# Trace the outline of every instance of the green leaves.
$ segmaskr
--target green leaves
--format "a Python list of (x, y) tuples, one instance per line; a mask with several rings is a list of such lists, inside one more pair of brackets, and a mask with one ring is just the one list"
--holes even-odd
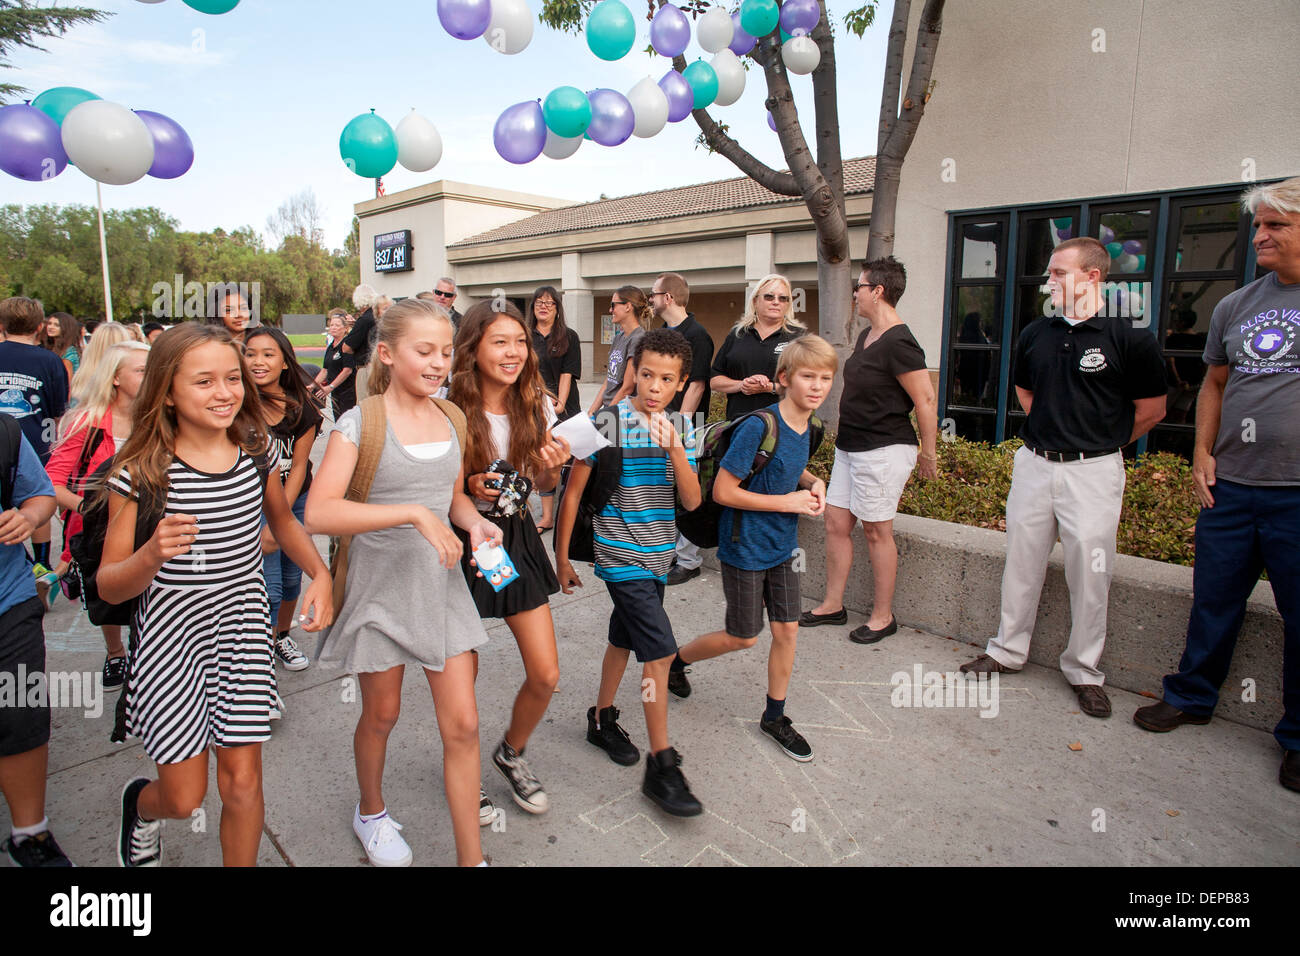
[[(43, 50), (37, 43), (37, 38), (48, 38), (60, 36), (74, 24), (101, 21), (112, 15), (108, 12), (84, 7), (38, 7), (34, 0), (0, 0), (0, 69), (12, 69), (8, 59), (16, 47)], [(4, 103), (12, 96), (27, 92), (25, 88), (14, 84), (2, 83), (0, 87), (0, 104)]]
[(843, 21), (847, 30), (861, 39), (867, 28), (871, 26), (874, 20), (878, 0), (872, 0), (866, 4), (848, 12), (845, 16)]

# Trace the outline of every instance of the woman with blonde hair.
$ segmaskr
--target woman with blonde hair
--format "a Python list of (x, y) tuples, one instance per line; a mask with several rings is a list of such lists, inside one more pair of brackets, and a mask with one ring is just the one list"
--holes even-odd
[(793, 290), (787, 278), (779, 274), (769, 274), (758, 281), (749, 299), (745, 313), (726, 337), (714, 357), (710, 389), (727, 395), (726, 419), (731, 420), (779, 401), (775, 379), (777, 363), (786, 345), (806, 332), (806, 326), (795, 317)]
[[(132, 429), (132, 404), (140, 388), (149, 351), (147, 344), (129, 340), (109, 346), (94, 363), (86, 360), (78, 374), (81, 390), (81, 402), (64, 416), (60, 424), (58, 441), (53, 449), (46, 469), (54, 487), (56, 502), (64, 510), (65, 540), (59, 574), (64, 575), (71, 560), (68, 542), (83, 529), (81, 514), (85, 500), (84, 487), (86, 479), (125, 442)], [(107, 691), (120, 690), (126, 673), (126, 651), (122, 642), (120, 625), (104, 625), (102, 629), (107, 652), (103, 670), (103, 688)], [(109, 327), (101, 325), (95, 336)], [(65, 579), (65, 587), (75, 579)]]
[(615, 405), (634, 391), (634, 370), (631, 358), (640, 339), (649, 328), (653, 314), (647, 297), (641, 289), (633, 285), (623, 285), (612, 294), (609, 311), (615, 327), (615, 336), (610, 348), (605, 388), (599, 393), (588, 411), (593, 415), (602, 407)]
[(79, 367), (72, 377), (70, 385), (70, 407), (74, 408), (86, 400), (90, 372), (101, 363), (111, 347), (120, 343), (134, 340), (128, 328), (124, 325), (114, 322), (103, 322), (96, 327), (82, 353)]

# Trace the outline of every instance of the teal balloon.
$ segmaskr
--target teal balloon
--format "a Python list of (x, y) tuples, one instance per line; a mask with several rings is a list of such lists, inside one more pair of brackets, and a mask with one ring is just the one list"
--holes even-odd
[(1111, 242), (1106, 244), (1106, 249), (1112, 259), (1117, 259), (1123, 252), (1123, 244), (1119, 242)]
[(238, 5), (239, 0), (182, 0), (185, 4), (198, 11), (206, 14), (217, 15), (228, 13)]
[(780, 14), (779, 8), (775, 0), (743, 0), (740, 11), (740, 19), (742, 28), (752, 36), (761, 38), (768, 35), (778, 26)]
[(1052, 219), (1052, 223), (1059, 228), (1065, 228), (1072, 225), (1072, 217), (1064, 217), (1062, 218), (1056, 218)]
[(697, 60), (687, 66), (682, 74), (690, 86), (694, 97), (694, 109), (704, 109), (713, 103), (717, 96), (718, 90), (718, 80), (716, 72), (711, 65), (702, 60)]
[(588, 47), (600, 59), (614, 61), (622, 58), (631, 50), (636, 38), (636, 27), (632, 12), (619, 0), (603, 0), (590, 13), (585, 30)]
[(1138, 266), (1136, 271), (1145, 271), (1147, 258), (1146, 254), (1138, 254), (1137, 258), (1138, 260)]
[(56, 87), (43, 92), (32, 101), (31, 105), (45, 113), (57, 124), (61, 126), (66, 115), (75, 107), (86, 101), (100, 99), (101, 97), (84, 89), (72, 87)]
[(571, 138), (585, 133), (591, 121), (592, 111), (590, 102), (586, 94), (573, 86), (563, 86), (550, 91), (542, 105), (543, 116), (547, 127), (558, 137)]
[(398, 145), (395, 133), (389, 124), (372, 112), (358, 115), (345, 126), (339, 141), (340, 154), (351, 171), (364, 178), (379, 178), (390, 172), (397, 163)]

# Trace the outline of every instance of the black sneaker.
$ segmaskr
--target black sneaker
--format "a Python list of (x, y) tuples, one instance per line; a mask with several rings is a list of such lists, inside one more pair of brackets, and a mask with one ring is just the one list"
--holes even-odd
[(700, 575), (701, 571), (699, 567), (688, 569), (684, 568), (679, 565), (674, 564), (666, 578), (666, 583), (669, 587), (684, 583)]
[(689, 668), (684, 666), (680, 668), (670, 668), (667, 683), (669, 691), (679, 698), (684, 699), (689, 697), (692, 689), (689, 681), (686, 676)]
[(597, 723), (596, 707), (590, 707), (587, 713), (588, 724), (587, 741), (606, 751), (611, 760), (621, 765), (630, 766), (639, 761), (639, 751), (623, 728), (616, 723), (620, 712), (612, 706), (601, 710), (598, 728)]
[(49, 829), (28, 838), (16, 845), (11, 835), (3, 844), (4, 851), (15, 866), (27, 868), (48, 867), (70, 867), (74, 865), (60, 848)]
[(648, 754), (642, 792), (664, 811), (675, 816), (687, 817), (702, 814), (703, 807), (690, 791), (688, 782), (680, 770), (681, 758), (675, 749), (671, 747), (656, 754)]
[(125, 656), (107, 658), (104, 664), (102, 674), (103, 690), (107, 692), (118, 692), (122, 689), (127, 673), (127, 660)]
[(797, 761), (808, 762), (814, 758), (812, 749), (804, 737), (795, 730), (789, 717), (784, 715), (775, 721), (768, 721), (760, 718), (760, 727), (763, 732), (774, 739), (788, 756)]
[(540, 814), (546, 812), (549, 806), (549, 799), (540, 782), (533, 773), (523, 755), (512, 748), (503, 738), (494, 752), (492, 759), (495, 766), (511, 785), (513, 798), (519, 807), (532, 814)]
[(122, 812), (119, 837), (119, 862), (122, 867), (159, 867), (162, 859), (161, 820), (147, 822), (140, 819), (137, 809), (137, 802), (140, 791), (151, 782), (149, 778), (139, 777), (128, 782), (122, 790)]

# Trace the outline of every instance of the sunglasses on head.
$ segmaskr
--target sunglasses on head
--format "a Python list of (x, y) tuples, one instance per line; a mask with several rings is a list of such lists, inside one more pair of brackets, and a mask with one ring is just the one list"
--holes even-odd
[(763, 293), (761, 297), (764, 301), (770, 303), (778, 300), (783, 304), (789, 303), (791, 301), (791, 297), (787, 295), (779, 295), (772, 293)]

